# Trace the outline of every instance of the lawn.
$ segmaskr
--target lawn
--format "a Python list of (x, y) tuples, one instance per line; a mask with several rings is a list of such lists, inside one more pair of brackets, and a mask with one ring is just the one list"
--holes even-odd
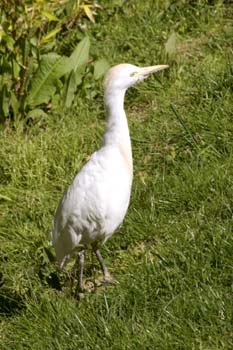
[[(230, 1), (100, 1), (102, 9), (98, 11), (95, 24), (88, 23), (86, 29), (79, 32), (79, 38), (87, 34), (91, 41), (90, 55), (92, 59), (105, 58), (111, 65), (126, 62), (142, 66), (157, 64), (169, 64), (169, 69), (154, 76), (127, 92), (125, 106), (131, 133), (134, 161), (134, 178), (130, 208), (123, 224), (102, 249), (103, 254), (110, 270), (120, 284), (92, 289), (93, 280), (101, 275), (99, 267), (89, 253), (85, 273), (87, 291), (84, 299), (79, 302), (74, 298), (72, 280), (74, 261), (70, 262), (64, 271), (60, 271), (55, 262), (53, 249), (50, 245), (51, 221), (59, 199), (91, 152), (100, 146), (105, 117), (102, 82), (88, 73), (69, 110), (54, 112), (28, 127), (23, 120), (14, 127), (10, 123), (0, 130), (0, 260), (1, 346), (3, 350), (88, 349), (105, 349), (212, 350), (233, 348), (233, 173), (233, 63), (233, 7)], [(77, 45), (77, 36), (72, 39), (71, 45)]]

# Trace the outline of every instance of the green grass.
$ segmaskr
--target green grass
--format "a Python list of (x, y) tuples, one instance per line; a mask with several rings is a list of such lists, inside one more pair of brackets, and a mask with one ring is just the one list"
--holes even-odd
[[(232, 233), (233, 199), (233, 118), (232, 105), (233, 89), (232, 40), (233, 7), (221, 1), (199, 1), (192, 6), (179, 2), (135, 1), (114, 1), (112, 6), (105, 0), (106, 7), (99, 13), (96, 26), (89, 26), (87, 30), (92, 42), (91, 53), (93, 57), (106, 57), (111, 64), (126, 62), (142, 65), (169, 63), (170, 69), (139, 85), (127, 93), (126, 108), (131, 131), (134, 159), (134, 180), (131, 204), (123, 225), (102, 250), (113, 274), (120, 283), (114, 287), (99, 288), (96, 292), (86, 293), (86, 298), (79, 303), (72, 297), (70, 277), (72, 264), (62, 273), (55, 267), (53, 250), (48, 243), (52, 217), (61, 194), (88, 157), (99, 145), (104, 123), (101, 85), (87, 77), (83, 90), (79, 92), (73, 107), (66, 114), (56, 113), (25, 130), (22, 122), (13, 129), (10, 125), (0, 132), (0, 202), (1, 272), (0, 279), (1, 329), (0, 338), (2, 349), (8, 350), (81, 349), (185, 349), (215, 350), (233, 348), (233, 265), (232, 261), (233, 237)], [(176, 51), (167, 56), (164, 44), (174, 30), (177, 38)], [(90, 280), (101, 273), (89, 255), (85, 273)]]

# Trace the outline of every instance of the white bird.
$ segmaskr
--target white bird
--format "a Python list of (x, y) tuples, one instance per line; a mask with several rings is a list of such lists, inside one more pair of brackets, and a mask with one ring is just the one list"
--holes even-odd
[(78, 253), (78, 291), (82, 292), (82, 281), (84, 262), (84, 252), (87, 246), (91, 246), (100, 264), (104, 277), (105, 282), (114, 281), (105, 265), (98, 247), (99, 243), (104, 243), (111, 237), (114, 232), (122, 222), (125, 216), (129, 205), (133, 175), (133, 163), (129, 130), (126, 115), (124, 109), (124, 98), (126, 90), (130, 87), (146, 78), (152, 73), (162, 70), (168, 67), (167, 65), (160, 65), (145, 67), (141, 68), (130, 64), (120, 64), (111, 68), (106, 75), (104, 86), (104, 100), (108, 115), (105, 132), (103, 138), (103, 144), (101, 148), (94, 153), (75, 177), (72, 183), (64, 194), (59, 204), (54, 217), (52, 233), (52, 241), (60, 267), (63, 267), (66, 262), (75, 251), (78, 245), (84, 246), (82, 250)]

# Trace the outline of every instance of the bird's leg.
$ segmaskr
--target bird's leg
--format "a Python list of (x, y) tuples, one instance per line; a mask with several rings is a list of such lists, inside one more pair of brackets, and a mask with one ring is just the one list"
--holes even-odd
[(101, 269), (104, 277), (104, 282), (108, 284), (115, 284), (116, 282), (111, 275), (106, 266), (103, 258), (101, 254), (99, 249), (98, 248), (97, 244), (94, 244), (93, 246), (92, 244), (93, 250), (100, 264)]
[(84, 266), (85, 250), (83, 250), (78, 253), (78, 272), (77, 270), (78, 277), (77, 275), (78, 281), (78, 285), (75, 294), (78, 298), (78, 299), (82, 299), (83, 297), (83, 274)]

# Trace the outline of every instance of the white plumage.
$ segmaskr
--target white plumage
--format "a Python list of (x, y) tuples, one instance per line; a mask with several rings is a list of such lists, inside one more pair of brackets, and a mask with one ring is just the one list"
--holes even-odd
[[(64, 194), (59, 204), (54, 218), (52, 234), (52, 241), (55, 249), (56, 255), (61, 267), (63, 267), (68, 258), (71, 256), (78, 244), (85, 247), (91, 245), (100, 263), (106, 281), (112, 279), (104, 263), (98, 248), (98, 242), (104, 243), (114, 232), (122, 222), (126, 214), (128, 208), (130, 197), (133, 174), (133, 164), (130, 138), (127, 120), (124, 110), (124, 96), (127, 89), (131, 86), (147, 77), (150, 73), (158, 71), (168, 67), (164, 65), (141, 68), (128, 64), (120, 64), (110, 69), (106, 77), (104, 87), (104, 99), (108, 114), (106, 129), (103, 139), (103, 144), (101, 148), (93, 154), (89, 160), (75, 177), (72, 183)], [(83, 250), (79, 255), (79, 289), (82, 289), (82, 278), (84, 258)]]

